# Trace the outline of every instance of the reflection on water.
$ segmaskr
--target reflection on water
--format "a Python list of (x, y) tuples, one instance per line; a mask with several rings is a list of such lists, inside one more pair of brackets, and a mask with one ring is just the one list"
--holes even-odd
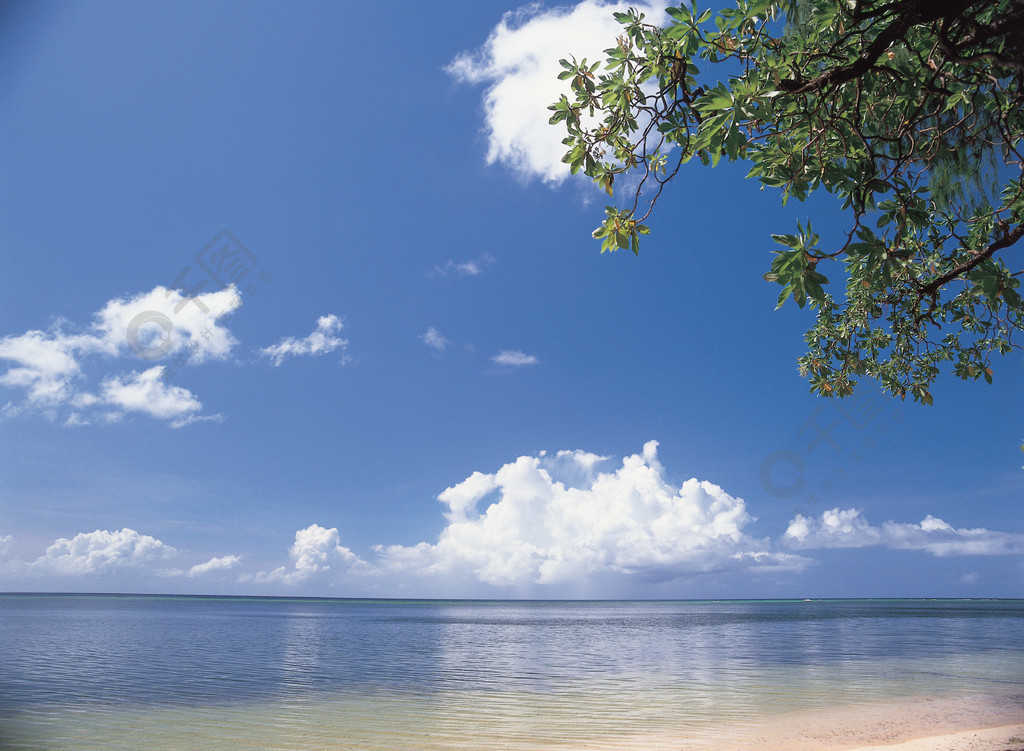
[(542, 747), (587, 740), (587, 747), (619, 747), (631, 732), (693, 738), (718, 726), (786, 712), (907, 697), (1024, 692), (1024, 601), (870, 601), (693, 603), (437, 602), (0, 595), (0, 748), (419, 748)]

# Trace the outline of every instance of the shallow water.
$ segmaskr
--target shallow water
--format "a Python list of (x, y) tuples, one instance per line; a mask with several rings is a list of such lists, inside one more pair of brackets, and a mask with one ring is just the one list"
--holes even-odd
[(177, 748), (372, 749), (585, 747), (626, 749), (631, 735), (695, 738), (788, 712), (934, 696), (1007, 695), (1024, 692), (1024, 601), (442, 602), (85, 596), (0, 595), (0, 747), (42, 749)]

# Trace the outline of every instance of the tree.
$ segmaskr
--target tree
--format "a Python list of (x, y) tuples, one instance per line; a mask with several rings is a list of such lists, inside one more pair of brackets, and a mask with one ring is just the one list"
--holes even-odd
[[(816, 321), (805, 337), (809, 351), (797, 361), (813, 392), (827, 396), (848, 396), (860, 377), (872, 377), (893, 394), (931, 404), (931, 387), (944, 363), (960, 378), (993, 380), (992, 357), (1018, 348), (1024, 313), (1018, 272), (1007, 267), (1002, 256), (1024, 236), (1024, 0), (737, 0), (737, 7), (699, 13), (685, 5), (667, 9), (672, 22), (663, 28), (647, 23), (637, 10), (615, 14), (624, 29), (604, 62), (561, 60), (574, 99), (563, 96), (550, 109), (568, 131), (566, 160), (574, 174), (581, 170), (611, 194), (619, 176), (632, 176), (628, 205), (607, 207), (604, 223), (594, 232), (604, 250), (630, 249), (637, 254), (645, 225), (665, 186), (695, 157), (712, 168), (722, 160), (749, 162), (749, 176), (780, 192), (783, 202), (823, 189), (837, 198), (849, 220), (844, 239), (825, 248), (809, 223), (797, 223), (796, 233), (771, 236), (780, 245), (765, 279), (782, 285), (779, 306), (789, 297), (816, 310)], [(824, 270), (845, 278), (841, 292), (830, 286)]]

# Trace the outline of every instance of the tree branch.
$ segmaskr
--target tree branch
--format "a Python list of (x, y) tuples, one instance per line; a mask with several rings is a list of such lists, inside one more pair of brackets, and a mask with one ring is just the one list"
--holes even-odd
[(851, 64), (833, 69), (818, 77), (806, 82), (788, 79), (779, 82), (779, 88), (791, 94), (798, 94), (822, 89), (832, 84), (839, 84), (859, 78), (871, 69), (884, 52), (898, 39), (902, 37), (909, 29), (918, 24), (958, 16), (971, 5), (972, 0), (914, 0), (898, 4), (898, 15), (871, 43), (860, 57)]
[(948, 272), (934, 279), (928, 283), (918, 287), (918, 295), (919, 299), (925, 296), (934, 295), (946, 284), (963, 275), (993, 256), (998, 251), (1014, 244), (1024, 236), (1024, 225), (1019, 225), (1005, 234), (1002, 238), (992, 243), (969, 260), (955, 267)]

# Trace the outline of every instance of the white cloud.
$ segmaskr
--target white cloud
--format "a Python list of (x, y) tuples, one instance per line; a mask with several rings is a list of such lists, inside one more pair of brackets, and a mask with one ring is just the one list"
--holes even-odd
[(202, 405), (189, 390), (182, 387), (169, 385), (162, 380), (165, 366), (154, 366), (141, 373), (135, 372), (125, 379), (118, 377), (110, 377), (102, 383), (102, 397), (84, 395), (77, 402), (88, 406), (98, 401), (131, 412), (140, 412), (156, 418), (173, 420), (172, 425), (176, 427), (187, 424), (193, 416), (201, 410)]
[(516, 367), (538, 364), (539, 362), (538, 358), (533, 355), (528, 355), (518, 350), (502, 350), (499, 354), (491, 358), (492, 362), (503, 366)]
[(524, 178), (538, 177), (549, 183), (559, 183), (569, 175), (568, 166), (561, 161), (567, 148), (561, 142), (565, 135), (562, 128), (547, 124), (551, 113), (546, 108), (569, 90), (566, 82), (556, 79), (562, 68), (557, 61), (575, 56), (577, 60), (599, 61), (605, 58), (603, 50), (614, 46), (623, 28), (612, 17), (613, 12), (624, 11), (631, 5), (645, 13), (649, 21), (657, 23), (664, 17), (659, 4), (627, 3), (607, 4), (598, 0), (586, 0), (570, 8), (542, 9), (538, 4), (505, 14), (482, 47), (475, 53), (464, 52), (455, 58), (446, 70), (458, 80), (474, 84), (485, 83), (488, 87), (484, 95), (485, 127), (488, 139), (487, 163), (502, 162)]
[[(11, 364), (0, 377), (1, 386), (25, 391), (23, 403), (10, 403), (4, 410), (5, 417), (35, 410), (55, 419), (58, 408), (74, 408), (63, 420), (69, 426), (90, 424), (89, 408), (110, 406), (142, 412), (165, 419), (194, 421), (200, 405), (185, 389), (167, 388), (153, 382), (153, 369), (123, 377), (109, 376), (101, 383), (99, 395), (83, 390), (83, 364), (90, 355), (108, 358), (133, 357), (151, 361), (174, 356), (176, 365), (197, 364), (210, 359), (226, 359), (237, 342), (228, 330), (217, 323), (218, 318), (229, 314), (241, 304), (234, 287), (193, 297), (184, 296), (180, 291), (157, 286), (151, 292), (108, 301), (94, 316), (90, 327), (78, 332), (65, 330), (70, 325), (62, 320), (47, 332), (36, 330), (0, 339), (0, 358)], [(99, 416), (105, 422), (118, 421), (125, 412), (115, 410)]]
[(881, 531), (870, 526), (858, 510), (852, 509), (842, 510), (837, 508), (823, 513), (818, 521), (798, 514), (791, 522), (783, 538), (794, 547), (859, 547), (882, 544)]
[(349, 549), (340, 544), (340, 536), (337, 528), (326, 529), (315, 523), (304, 529), (296, 531), (294, 542), (289, 552), (293, 562), (291, 569), (283, 566), (269, 572), (260, 572), (253, 578), (257, 582), (295, 584), (300, 583), (317, 574), (323, 574), (335, 567), (335, 571), (353, 568), (364, 568), (367, 564)]
[(203, 563), (197, 564), (191, 567), (187, 573), (188, 577), (204, 576), (213, 573), (220, 573), (231, 569), (238, 565), (241, 560), (240, 556), (234, 555), (227, 555), (229, 556), (215, 557)]
[(438, 351), (443, 351), (452, 342), (446, 338), (434, 327), (430, 327), (425, 334), (420, 336), (426, 345)]
[(60, 538), (47, 548), (46, 553), (30, 565), (33, 569), (68, 575), (102, 574), (125, 568), (147, 566), (174, 556), (178, 551), (153, 537), (125, 528), (119, 531), (96, 530), (90, 533), (80, 533), (71, 538)]
[(180, 353), (186, 353), (190, 363), (200, 363), (208, 359), (225, 359), (237, 342), (226, 328), (217, 324), (217, 319), (230, 314), (240, 305), (240, 298), (233, 285), (218, 291), (189, 297), (176, 290), (157, 286), (152, 291), (129, 298), (110, 300), (97, 314), (93, 329), (99, 332), (103, 345), (111, 354), (127, 350), (144, 359), (154, 360)]
[(550, 586), (576, 589), (663, 582), (689, 575), (726, 572), (758, 573), (802, 570), (810, 561), (802, 556), (773, 550), (769, 540), (751, 537), (744, 529), (753, 522), (743, 502), (712, 483), (691, 479), (675, 487), (657, 458), (657, 442), (650, 441), (640, 454), (626, 457), (619, 468), (600, 471), (610, 458), (583, 451), (540, 452), (537, 456), (522, 456), (492, 473), (476, 472), (439, 494), (447, 524), (434, 543), (374, 546), (378, 558), (369, 563), (342, 545), (338, 529), (313, 525), (297, 532), (290, 552), (291, 564), (241, 577), (240, 581), (289, 585), (345, 581), (348, 586), (409, 592), (431, 587), (441, 593), (484, 591), (481, 587), (513, 587), (522, 591)]
[(432, 271), (427, 274), (431, 277), (444, 277), (454, 273), (460, 276), (476, 276), (482, 274), (485, 267), (495, 262), (495, 259), (489, 254), (483, 254), (477, 258), (462, 262), (456, 262), (450, 258), (444, 265), (435, 265)]
[(0, 384), (8, 387), (25, 389), (29, 405), (44, 407), (58, 404), (66, 400), (72, 391), (71, 381), (81, 372), (75, 353), (81, 342), (80, 338), (49, 334), (39, 331), (30, 331), (20, 336), (3, 338), (0, 342), (0, 358), (15, 363), (0, 378)]
[(752, 521), (742, 500), (732, 497), (715, 484), (691, 479), (676, 487), (667, 481), (653, 441), (646, 444), (642, 455), (628, 456), (615, 472), (596, 471), (605, 458), (584, 452), (559, 452), (555, 455), (523, 456), (492, 474), (477, 472), (439, 495), (448, 523), (435, 544), (377, 546), (381, 569), (392, 573), (439, 577), (465, 576), (493, 586), (521, 586), (575, 582), (616, 574), (655, 582), (695, 573), (743, 569), (797, 569), (808, 563), (805, 558), (768, 551), (767, 541), (753, 539), (742, 531)]
[(317, 321), (316, 329), (307, 337), (300, 339), (289, 337), (282, 339), (279, 343), (262, 349), (260, 353), (272, 359), (274, 366), (280, 366), (285, 359), (292, 356), (307, 355), (322, 355), (338, 349), (347, 347), (348, 341), (334, 335), (341, 330), (343, 325), (341, 319), (333, 314), (320, 317)]
[(13, 540), (13, 536), (9, 535), (0, 536), (0, 556), (6, 556), (10, 548), (10, 546)]
[(798, 515), (791, 521), (782, 541), (796, 549), (865, 547), (879, 545), (894, 549), (923, 550), (937, 556), (966, 555), (1001, 555), (1024, 554), (1024, 534), (1003, 533), (982, 528), (970, 529), (957, 529), (944, 521), (930, 515), (917, 524), (888, 521), (877, 527), (870, 525), (859, 509), (836, 509), (824, 512), (818, 519)]

